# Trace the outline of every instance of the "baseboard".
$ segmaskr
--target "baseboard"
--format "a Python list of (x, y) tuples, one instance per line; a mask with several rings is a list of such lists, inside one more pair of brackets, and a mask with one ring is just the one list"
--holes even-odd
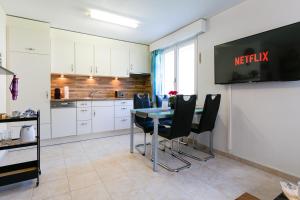
[[(238, 161), (242, 163), (250, 166), (261, 170), (274, 175), (282, 178), (292, 182), (297, 183), (300, 179), (299, 177), (295, 176), (289, 174), (276, 169), (270, 168), (272, 167), (265, 166), (261, 164), (245, 159), (234, 155), (229, 153), (214, 149), (214, 152), (219, 155), (232, 159)], [(205, 145), (199, 144), (197, 144), (198, 147), (202, 149), (206, 149), (209, 148)]]

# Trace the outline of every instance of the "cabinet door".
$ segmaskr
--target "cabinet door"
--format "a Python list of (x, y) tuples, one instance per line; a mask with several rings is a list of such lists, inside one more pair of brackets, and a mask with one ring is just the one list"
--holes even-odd
[(133, 73), (141, 74), (146, 73), (150, 73), (150, 69), (149, 62), (150, 58), (149, 57), (149, 47), (145, 45), (133, 44), (130, 49), (130, 72)]
[(112, 76), (121, 77), (129, 77), (129, 46), (125, 43), (119, 42), (118, 44), (117, 42), (112, 46), (111, 51), (111, 72)]
[(41, 112), (41, 123), (50, 123), (50, 59), (49, 55), (30, 54), (26, 53), (16, 52), (9, 52), (7, 61), (10, 70), (14, 71), (19, 79), (19, 93), (17, 101), (11, 101), (11, 96), (10, 91), (7, 95), (9, 112), (17, 110), (22, 112), (29, 108), (37, 110), (38, 108)]
[(56, 30), (52, 30), (51, 33), (51, 72), (53, 73), (66, 74), (75, 74), (74, 57), (75, 44), (74, 41), (71, 36), (70, 38), (70, 33), (66, 31)]
[(111, 72), (110, 55), (110, 47), (108, 46), (97, 44), (95, 46), (95, 75), (104, 76), (111, 76)]
[(108, 131), (110, 131), (114, 130), (114, 107), (112, 106), (110, 107), (93, 107), (92, 122), (92, 129), (93, 133)]
[(50, 54), (50, 27), (48, 23), (39, 22), (15, 17), (8, 17), (7, 26), (7, 35), (8, 51), (14, 51), (30, 53), (46, 54)]
[(79, 41), (81, 42), (75, 42), (75, 60), (76, 70), (76, 74), (83, 75), (91, 75), (93, 74), (94, 62), (94, 45), (87, 42), (83, 42)]

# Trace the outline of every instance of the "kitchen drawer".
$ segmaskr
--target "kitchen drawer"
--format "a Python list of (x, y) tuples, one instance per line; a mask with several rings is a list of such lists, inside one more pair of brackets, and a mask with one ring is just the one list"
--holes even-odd
[(91, 111), (91, 107), (87, 107), (85, 108), (77, 108), (77, 120), (90, 120), (91, 118), (91, 114), (92, 116)]
[(114, 106), (114, 102), (112, 101), (93, 101), (92, 104), (93, 107), (103, 107)]
[(88, 134), (92, 132), (91, 120), (88, 120), (84, 121), (77, 121), (77, 134), (80, 135), (84, 134)]
[(91, 101), (77, 101), (77, 108), (80, 108), (91, 107)]
[(130, 115), (130, 110), (134, 107), (132, 106), (115, 106), (115, 117), (129, 117)]
[(116, 117), (115, 120), (115, 130), (128, 129), (130, 128), (130, 117)]
[(116, 106), (126, 106), (133, 105), (133, 100), (116, 100), (115, 103)]

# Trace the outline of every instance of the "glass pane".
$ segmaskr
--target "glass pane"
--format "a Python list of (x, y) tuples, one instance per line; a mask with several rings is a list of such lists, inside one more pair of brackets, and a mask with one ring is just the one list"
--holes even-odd
[(163, 92), (164, 94), (168, 94), (169, 91), (174, 90), (174, 67), (175, 61), (174, 63), (175, 57), (174, 57), (175, 55), (174, 50), (165, 53), (164, 60), (164, 87)]
[(189, 95), (190, 94), (195, 94), (195, 47), (194, 43), (184, 46), (179, 48), (178, 53), (178, 92), (181, 94)]

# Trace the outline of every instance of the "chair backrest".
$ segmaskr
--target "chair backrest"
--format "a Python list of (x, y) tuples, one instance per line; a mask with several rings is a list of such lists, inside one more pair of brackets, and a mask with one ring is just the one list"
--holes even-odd
[(203, 109), (203, 113), (202, 113), (199, 125), (199, 132), (211, 131), (214, 129), (215, 123), (220, 105), (221, 98), (221, 94), (213, 95), (210, 94), (206, 96), (206, 97)]
[(156, 95), (156, 105), (158, 108), (162, 107), (162, 103), (163, 99), (168, 99), (168, 96), (166, 95)]
[(145, 93), (146, 94), (134, 94), (134, 109), (149, 108), (151, 108), (151, 104), (149, 94)]
[(187, 136), (190, 134), (194, 113), (196, 105), (196, 99), (197, 99), (196, 95), (177, 95), (176, 97), (174, 114), (173, 116), (171, 130), (171, 137), (173, 138), (177, 138)]
[[(134, 94), (134, 109), (151, 108), (151, 104), (149, 94), (145, 93), (146, 94)], [(153, 119), (148, 118), (144, 118), (137, 116), (135, 116), (135, 122), (138, 123), (144, 123), (144, 122), (152, 120)]]

